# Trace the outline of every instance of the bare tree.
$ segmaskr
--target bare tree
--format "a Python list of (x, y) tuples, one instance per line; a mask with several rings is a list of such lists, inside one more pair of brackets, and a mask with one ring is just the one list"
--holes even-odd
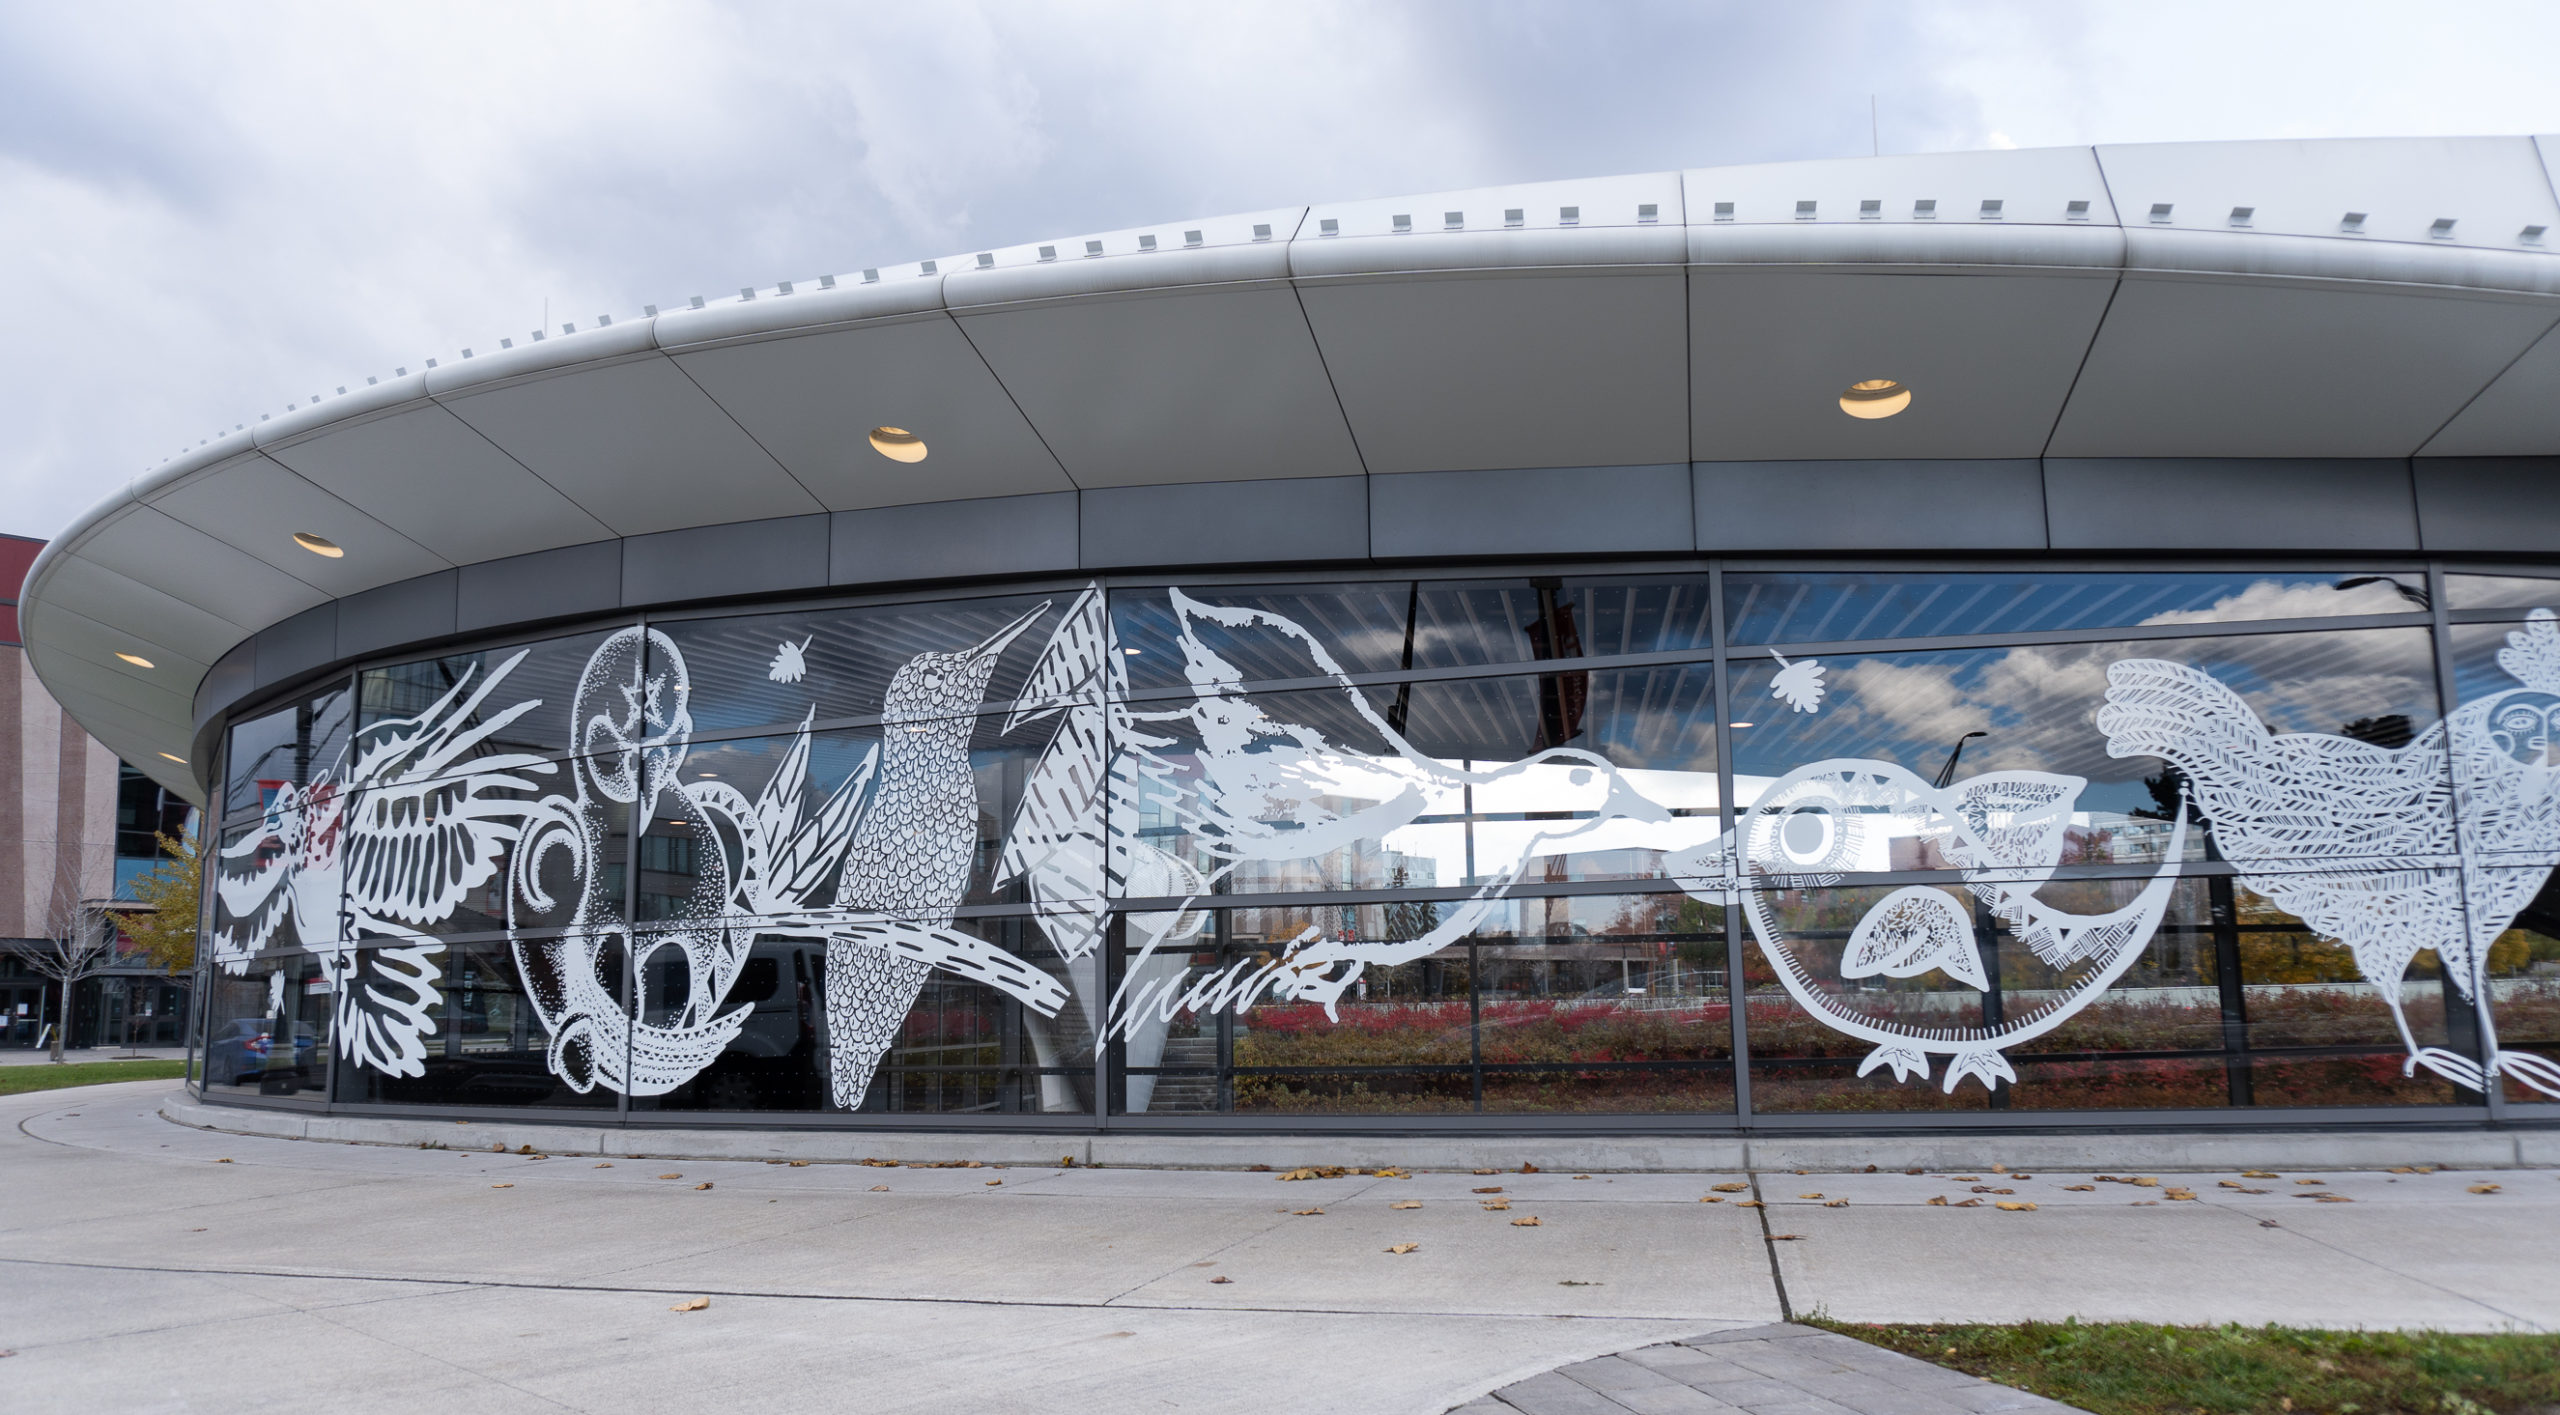
[(28, 960), (34, 971), (57, 984), (60, 998), (51, 1043), (51, 1061), (62, 1064), (77, 985), (106, 968), (114, 960), (116, 932), (100, 901), (85, 890), (94, 847), (87, 841), (59, 841), (55, 845), (56, 867), (45, 914), (45, 933)]

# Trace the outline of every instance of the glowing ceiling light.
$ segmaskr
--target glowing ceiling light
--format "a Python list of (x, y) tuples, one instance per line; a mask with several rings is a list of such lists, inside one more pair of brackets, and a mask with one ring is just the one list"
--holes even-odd
[(928, 447), (920, 436), (901, 428), (885, 425), (873, 428), (869, 434), (870, 445), (879, 454), (894, 461), (911, 464), (923, 461), (928, 454)]
[(156, 666), (152, 660), (130, 652), (116, 651), (115, 656), (123, 661), (140, 668), (150, 669)]
[(332, 559), (342, 558), (345, 553), (342, 547), (327, 538), (312, 533), (296, 531), (291, 538), (304, 549), (316, 555)]
[(157, 754), (165, 759), (178, 764), (183, 765), (187, 764), (185, 759), (164, 751)]
[(1873, 420), (1891, 417), (1905, 410), (1911, 404), (1912, 394), (1908, 387), (1892, 379), (1865, 379), (1854, 383), (1839, 396), (1839, 407), (1851, 417)]

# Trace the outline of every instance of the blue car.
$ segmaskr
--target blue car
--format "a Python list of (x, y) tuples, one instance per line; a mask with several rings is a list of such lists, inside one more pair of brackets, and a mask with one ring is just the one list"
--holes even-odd
[(292, 1051), (289, 1058), (277, 1054), (281, 1051), (274, 1038), (274, 1019), (244, 1018), (232, 1021), (209, 1040), (206, 1056), (206, 1079), (209, 1084), (230, 1084), (266, 1080), (271, 1074), (278, 1077), (307, 1075), (316, 1061), (317, 1043), (315, 1030), (306, 1022), (293, 1025)]

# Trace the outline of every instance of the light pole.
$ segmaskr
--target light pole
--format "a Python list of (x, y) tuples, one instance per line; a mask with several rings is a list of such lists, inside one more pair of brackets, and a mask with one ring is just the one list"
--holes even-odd
[(1973, 739), (1987, 736), (1987, 731), (1978, 730), (1967, 733), (1957, 739), (1951, 751), (1936, 776), (1933, 785), (1942, 789), (1949, 785), (1960, 759), (1965, 743)]

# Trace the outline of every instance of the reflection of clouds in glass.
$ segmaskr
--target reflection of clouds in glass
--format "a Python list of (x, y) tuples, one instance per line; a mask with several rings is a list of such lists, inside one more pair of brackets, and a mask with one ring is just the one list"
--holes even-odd
[[(1836, 664), (1832, 731), (1821, 734), (1817, 755), (1872, 755), (1900, 761), (1916, 770), (1934, 770), (1956, 738), (1976, 729), (1991, 733), (1967, 749), (1964, 772), (2029, 769), (2070, 773), (2096, 780), (2137, 779), (2157, 766), (2110, 759), (2092, 718), (2105, 699), (2107, 666), (2123, 658), (2154, 657), (2193, 664), (2230, 684), (2275, 731), (2335, 732), (2354, 719), (2405, 713), (2418, 731), (2436, 720), (2430, 657), (2424, 630), (2408, 629), (2125, 643), (2028, 646), (2014, 649), (1863, 658)], [(2275, 587), (2275, 595), (2317, 587)]]
[[(2341, 589), (2335, 581), (2286, 581), (2263, 579), (2202, 609), (2163, 612), (2141, 619), (2142, 626), (2340, 616), (2351, 614), (2385, 614), (2410, 612), (2418, 607), (2383, 580)], [(2410, 577), (2423, 584), (2423, 576)]]

